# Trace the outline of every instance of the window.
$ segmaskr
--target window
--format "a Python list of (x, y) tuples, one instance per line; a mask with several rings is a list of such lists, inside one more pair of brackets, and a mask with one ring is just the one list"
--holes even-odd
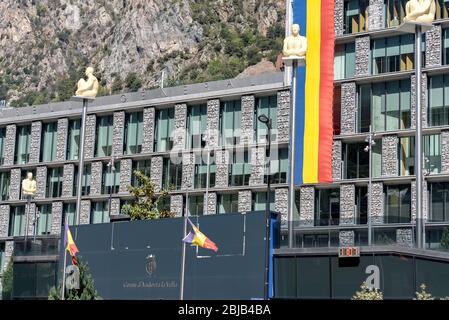
[(187, 148), (201, 148), (205, 146), (205, 142), (203, 139), (203, 135), (206, 131), (207, 121), (207, 105), (198, 105), (196, 106), (188, 106), (187, 123), (187, 131), (188, 135), (187, 144)]
[(367, 224), (368, 204), (368, 187), (364, 186), (356, 186), (355, 189), (356, 212), (356, 224)]
[(125, 131), (124, 146), (124, 150), (125, 154), (134, 154), (141, 153), (142, 149), (143, 131), (143, 112), (136, 112), (132, 113), (127, 113), (125, 120)]
[(46, 196), (48, 198), (55, 198), (60, 197), (62, 192), (63, 176), (63, 170), (62, 166), (57, 168), (49, 168), (48, 171), (47, 175)]
[(438, 222), (449, 221), (449, 182), (443, 182), (441, 183), (429, 183), (430, 203), (430, 215), (429, 222)]
[(9, 231), (9, 236), (24, 236), (25, 234), (25, 206), (12, 206), (10, 209)]
[(168, 189), (172, 187), (175, 189), (179, 190), (181, 188), (182, 178), (182, 165), (181, 163), (177, 164), (173, 163), (170, 159), (167, 158), (163, 159), (163, 167), (162, 188), (164, 189)]
[(344, 2), (344, 33), (348, 34), (360, 32), (367, 31), (368, 25), (368, 10), (369, 0), (348, 0)]
[(41, 158), (41, 162), (50, 162), (56, 160), (57, 144), (57, 122), (50, 123), (44, 123), (42, 130), (41, 152), (40, 154)]
[(0, 166), (3, 165), (4, 161), (5, 140), (6, 136), (6, 128), (0, 128)]
[(366, 85), (360, 85), (358, 88), (358, 108), (357, 117), (358, 115), (357, 122), (357, 132), (361, 133), (365, 132), (369, 132), (369, 128), (371, 123), (371, 101), (372, 97), (371, 92), (371, 84)]
[[(410, 80), (393, 81), (384, 83), (376, 83), (371, 86), (371, 93), (368, 86), (361, 86), (359, 92), (360, 96), (359, 113), (359, 123), (358, 128), (359, 132), (368, 132), (369, 128), (368, 119), (369, 115), (368, 107), (371, 111), (372, 116), (373, 131), (377, 132), (397, 130), (410, 128), (411, 122), (411, 115), (410, 108), (411, 104), (410, 81)], [(367, 104), (371, 102), (370, 106)]]
[(64, 227), (66, 217), (67, 217), (68, 225), (72, 226), (76, 224), (75, 217), (76, 219), (76, 203), (65, 203), (63, 206), (63, 211), (62, 224)]
[[(442, 62), (444, 65), (448, 65), (449, 63), (449, 29), (443, 29), (442, 32), (443, 39), (442, 48), (442, 52), (443, 56), (442, 58)], [(449, 5), (449, 2), (448, 3)]]
[(390, 186), (386, 185), (388, 186), (384, 186), (384, 190), (386, 199), (385, 204), (385, 223), (410, 223), (411, 217), (411, 189), (410, 185), (394, 185)]
[(249, 156), (249, 151), (239, 151), (235, 150), (230, 156), (229, 172), (229, 176), (230, 186), (245, 186), (249, 185), (249, 181), (251, 173), (251, 162)]
[(194, 184), (195, 189), (203, 188), (207, 188), (207, 176), (209, 173), (209, 187), (215, 187), (215, 180), (216, 164), (212, 163), (211, 156), (209, 159), (210, 163), (209, 170), (208, 174), (207, 158), (207, 154), (205, 155), (196, 155), (195, 158)]
[(425, 165), (426, 170), (429, 174), (434, 173), (441, 173), (441, 137), (439, 133), (435, 135), (428, 135), (423, 137), (424, 141), (424, 145)]
[(219, 194), (217, 198), (217, 203), (218, 211), (217, 209), (218, 214), (235, 213), (239, 212), (238, 211), (238, 195), (237, 193), (234, 193), (230, 194)]
[(404, 20), (403, 20), (406, 15), (406, 10), (405, 12), (407, 0), (387, 0), (387, 27), (393, 27), (398, 26), (403, 23)]
[[(435, 135), (427, 135), (423, 137), (423, 146), (425, 159), (424, 166), (427, 173), (439, 173), (441, 170), (441, 139), (439, 134)], [(415, 137), (403, 137), (399, 139), (398, 149), (399, 169), (399, 175), (401, 176), (414, 175), (415, 157)]]
[(52, 204), (47, 204), (39, 206), (39, 217), (37, 229), (37, 235), (48, 235), (51, 233), (52, 217)]
[(436, 19), (445, 19), (449, 17), (449, 13), (448, 15), (449, 9), (448, 10), (449, 4), (449, 2), (446, 0), (437, 0), (435, 1), (436, 7)]
[(241, 110), (241, 100), (236, 100), (234, 101), (230, 101), (222, 102), (220, 108), (220, 114), (219, 119), (221, 145), (235, 145), (240, 144), (242, 111)]
[(111, 156), (112, 152), (113, 128), (113, 118), (112, 114), (107, 116), (104, 116), (97, 118), (96, 139), (96, 157), (104, 157)]
[(382, 173), (382, 139), (374, 140), (375, 144), (372, 148), (372, 177), (380, 177)]
[(24, 164), (28, 163), (29, 159), (29, 149), (30, 139), (31, 125), (26, 125), (28, 126), (17, 127), (16, 139), (15, 154), (15, 164)]
[(10, 172), (0, 172), (0, 200), (5, 201), (6, 199), (7, 201), (9, 197), (10, 181)]
[(373, 40), (371, 47), (372, 64), (371, 68), (373, 74), (379, 74), (389, 72), (394, 72), (412, 70), (414, 69), (414, 35), (410, 34)]
[(170, 151), (173, 146), (173, 141), (171, 136), (174, 129), (174, 108), (170, 108), (168, 109), (156, 110), (155, 117), (155, 143), (154, 148), (155, 152), (159, 152)]
[(340, 216), (340, 189), (315, 189), (315, 225), (319, 226), (338, 225)]
[(415, 141), (414, 137), (403, 137), (399, 139), (398, 149), (399, 171), (399, 175), (401, 176), (414, 175), (414, 171), (415, 159), (414, 157), (415, 153)]
[(337, 80), (341, 80), (341, 79), (354, 77), (355, 73), (355, 43), (348, 43), (335, 46), (334, 64), (334, 79)]
[(0, 270), (4, 271), (3, 270), (4, 266), (3, 264), (5, 260), (5, 242), (0, 242)]
[(449, 75), (430, 76), (429, 83), (429, 91), (428, 95), (429, 111), (428, 109), (429, 117), (429, 126), (440, 126), (449, 124)]
[(132, 185), (136, 187), (138, 186), (138, 182), (136, 177), (134, 173), (135, 170), (141, 171), (145, 176), (150, 177), (151, 164), (151, 160), (148, 159), (146, 160), (133, 161), (132, 166)]
[[(90, 191), (91, 179), (91, 166), (92, 165), (89, 164), (85, 165), (83, 170), (82, 185), (82, 196), (89, 195)], [(74, 193), (73, 195), (75, 196), (77, 195), (78, 181), (78, 166), (75, 166), (74, 175), (74, 180), (73, 178), (74, 183), (73, 187)]]
[(80, 143), (80, 131), (81, 121), (80, 119), (76, 119), (74, 120), (70, 120), (69, 123), (68, 127), (67, 156), (67, 160), (78, 160), (79, 155)]
[(369, 176), (369, 153), (364, 150), (368, 143), (344, 143), (343, 146), (343, 157), (344, 161), (343, 172), (344, 179), (350, 179), (365, 178)]
[(118, 193), (120, 185), (120, 162), (116, 161), (113, 166), (110, 166), (109, 163), (103, 163), (102, 186), (102, 194), (113, 194)]
[(203, 215), (204, 205), (204, 197), (203, 195), (199, 195), (197, 196), (189, 196), (189, 215), (194, 216), (198, 216)]
[[(267, 193), (265, 192), (253, 192), (252, 195), (252, 211), (265, 211), (266, 209), (266, 205)], [(275, 195), (274, 191), (270, 191), (270, 197), (269, 210), (271, 211), (275, 211)]]
[(91, 224), (108, 223), (110, 222), (108, 205), (108, 201), (103, 201), (105, 202), (96, 202), (92, 203), (91, 220)]
[[(272, 134), (274, 135), (277, 131), (277, 96), (271, 96), (267, 97), (256, 98), (256, 106), (254, 122), (256, 134), (256, 141), (259, 143), (263, 143), (266, 141), (267, 129), (266, 125), (258, 120), (258, 117), (263, 114), (272, 120)], [(272, 141), (276, 141), (276, 136), (272, 137)]]
[[(282, 148), (280, 149), (274, 148), (271, 149), (272, 156), (270, 160), (270, 164), (271, 182), (272, 184), (287, 183), (287, 175), (289, 163), (288, 162), (288, 148)], [(266, 174), (264, 178), (264, 183), (267, 183), (266, 178)]]

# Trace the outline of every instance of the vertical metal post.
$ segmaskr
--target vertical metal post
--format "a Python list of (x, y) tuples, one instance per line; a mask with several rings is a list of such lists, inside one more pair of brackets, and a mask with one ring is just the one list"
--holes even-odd
[(28, 206), (26, 215), (25, 224), (25, 246), (27, 246), (28, 230), (29, 219), (30, 211), (31, 198), (32, 196), (28, 194), (27, 197), (27, 206)]
[(64, 232), (64, 238), (60, 240), (62, 240), (62, 244), (64, 252), (64, 260), (62, 270), (62, 279), (61, 296), (61, 300), (65, 300), (65, 273), (67, 258), (67, 251), (65, 247), (65, 240), (67, 236), (66, 231), (66, 227), (68, 223), (68, 213), (65, 217)]
[[(112, 152), (111, 159), (108, 165), (109, 167), (109, 173), (114, 180), (115, 183), (115, 158), (113, 153)], [(111, 217), (111, 213), (112, 195), (112, 185), (110, 185), (109, 188), (109, 196), (108, 209), (108, 213), (109, 217)], [(112, 177), (112, 173), (114, 172), (114, 177)]]
[(206, 211), (204, 214), (208, 214), (208, 198), (210, 182), (209, 183), (210, 177), (210, 150), (208, 145), (207, 150), (207, 175), (206, 179), (207, 179), (206, 183), (206, 187), (205, 200), (204, 199)]
[[(184, 294), (185, 274), (186, 254), (186, 244), (183, 240), (182, 245), (181, 268), (180, 287), (180, 300), (184, 300)], [(188, 193), (188, 189), (186, 192), (186, 204), (184, 212), (183, 227), (183, 239), (186, 237), (187, 233), (187, 227), (188, 207), (188, 200), (189, 202)]]
[(34, 211), (34, 215), (33, 228), (34, 229), (33, 232), (34, 237), (33, 238), (33, 242), (36, 242), (36, 238), (37, 232), (38, 223), (40, 215), (40, 214), (37, 209), (37, 206)]
[(267, 187), (266, 196), (265, 217), (266, 221), (265, 232), (265, 261), (264, 284), (264, 299), (268, 300), (268, 286), (269, 286), (268, 282), (269, 262), (269, 246), (270, 236), (269, 232), (270, 224), (270, 206), (271, 172), (271, 137), (272, 121), (270, 118), (267, 125), (268, 133), (268, 150), (267, 173)]
[(288, 209), (288, 217), (287, 221), (288, 225), (288, 244), (289, 248), (293, 248), (294, 244), (294, 235), (293, 220), (295, 204), (295, 185), (294, 181), (295, 173), (295, 158), (296, 136), (296, 103), (297, 81), (297, 74), (298, 64), (296, 60), (293, 62), (292, 73), (293, 74), (292, 81), (291, 98), (290, 117), (290, 139), (289, 166), (290, 170), (289, 177), (289, 186)]
[[(285, 34), (286, 39), (291, 33), (291, 26), (293, 23), (293, 0), (286, 0), (286, 5)], [(293, 68), (290, 66), (285, 66), (284, 73), (284, 85), (289, 86), (292, 80), (291, 77), (291, 71), (289, 71)]]
[(372, 192), (372, 152), (373, 140), (372, 131), (372, 127), (370, 124), (369, 129), (369, 146), (368, 144), (369, 152), (369, 186), (368, 193), (369, 191), (368, 198), (368, 229), (368, 245), (371, 246), (372, 244), (372, 225), (371, 214)]
[(76, 210), (76, 222), (78, 226), (80, 224), (81, 204), (82, 186), (82, 182), (84, 166), (84, 153), (85, 135), (86, 117), (87, 115), (88, 99), (83, 99), (83, 107), (81, 123), (80, 145), (79, 156), (78, 179), (77, 195)]
[(415, 151), (415, 160), (416, 182), (416, 208), (417, 212), (416, 221), (416, 240), (418, 248), (423, 248), (423, 214), (422, 210), (423, 208), (422, 203), (423, 189), (422, 191), (423, 169), (422, 140), (422, 105), (421, 107), (422, 95), (421, 91), (422, 63), (421, 47), (422, 41), (422, 31), (421, 26), (417, 25), (415, 35), (415, 55), (416, 97), (415, 95), (416, 103), (415, 102), (416, 108), (415, 112), (416, 116)]

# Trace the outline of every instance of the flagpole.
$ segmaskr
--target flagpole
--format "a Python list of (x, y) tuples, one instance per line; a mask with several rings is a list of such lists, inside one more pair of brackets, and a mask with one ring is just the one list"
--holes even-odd
[(64, 238), (63, 242), (64, 252), (64, 261), (62, 271), (62, 283), (61, 296), (61, 300), (65, 300), (65, 272), (67, 255), (67, 251), (65, 245), (65, 239), (67, 236), (66, 231), (68, 220), (68, 213), (65, 218), (64, 231)]
[[(180, 300), (184, 300), (184, 292), (185, 272), (186, 248), (186, 244), (183, 240), (182, 254), (181, 261), (182, 261), (181, 266), (181, 270), (180, 289)], [(186, 193), (186, 204), (183, 222), (183, 239), (186, 237), (187, 227), (188, 205), (188, 190)]]

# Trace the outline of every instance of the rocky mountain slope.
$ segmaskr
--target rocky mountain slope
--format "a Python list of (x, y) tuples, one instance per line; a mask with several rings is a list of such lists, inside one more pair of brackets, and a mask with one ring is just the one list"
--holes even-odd
[(281, 49), (284, 30), (285, 0), (93, 0), (89, 1), (75, 0), (0, 0), (0, 100), (8, 100), (12, 106), (19, 106), (66, 100), (73, 94), (76, 81), (82, 76), (85, 66), (92, 64), (102, 85), (100, 94), (106, 94), (158, 86), (161, 80), (161, 71), (165, 70), (165, 85), (179, 84), (215, 80), (235, 77), (250, 66), (255, 65), (264, 59), (274, 62)]

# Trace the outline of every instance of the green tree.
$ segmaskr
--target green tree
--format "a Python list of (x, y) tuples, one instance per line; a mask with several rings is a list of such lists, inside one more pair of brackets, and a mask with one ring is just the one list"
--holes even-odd
[(174, 214), (164, 205), (165, 201), (168, 197), (169, 190), (162, 190), (160, 195), (156, 195), (155, 188), (149, 177), (137, 169), (134, 173), (138, 183), (138, 186), (128, 186), (128, 189), (133, 198), (132, 202), (123, 206), (123, 212), (131, 217), (132, 220), (143, 220), (165, 218), (174, 217)]
[(363, 282), (360, 288), (360, 292), (358, 290), (352, 298), (352, 300), (383, 300), (383, 294), (380, 290), (376, 289), (369, 289), (365, 282)]
[(142, 86), (142, 81), (138, 78), (136, 73), (132, 72), (128, 74), (125, 80), (126, 87), (132, 92), (135, 92), (139, 90)]
[(123, 89), (123, 82), (120, 76), (116, 76), (112, 84), (111, 91), (113, 94), (121, 92)]
[(421, 284), (419, 292), (415, 292), (416, 297), (412, 300), (433, 300), (435, 299), (430, 293), (426, 292), (426, 286), (425, 284)]
[(443, 230), (443, 233), (441, 239), (440, 244), (443, 249), (449, 249), (449, 232), (448, 228), (445, 227)]
[(10, 300), (12, 297), (13, 277), (13, 264), (12, 259), (11, 259), (2, 275), (1, 279), (2, 281), (2, 299), (5, 300)]
[[(98, 294), (94, 286), (94, 281), (91, 276), (87, 262), (83, 262), (79, 257), (75, 257), (77, 265), (79, 269), (80, 273), (80, 289), (74, 289), (66, 290), (65, 296), (65, 300), (100, 300), (101, 298)], [(61, 285), (59, 285), (58, 288), (52, 287), (49, 293), (48, 300), (61, 300)]]

